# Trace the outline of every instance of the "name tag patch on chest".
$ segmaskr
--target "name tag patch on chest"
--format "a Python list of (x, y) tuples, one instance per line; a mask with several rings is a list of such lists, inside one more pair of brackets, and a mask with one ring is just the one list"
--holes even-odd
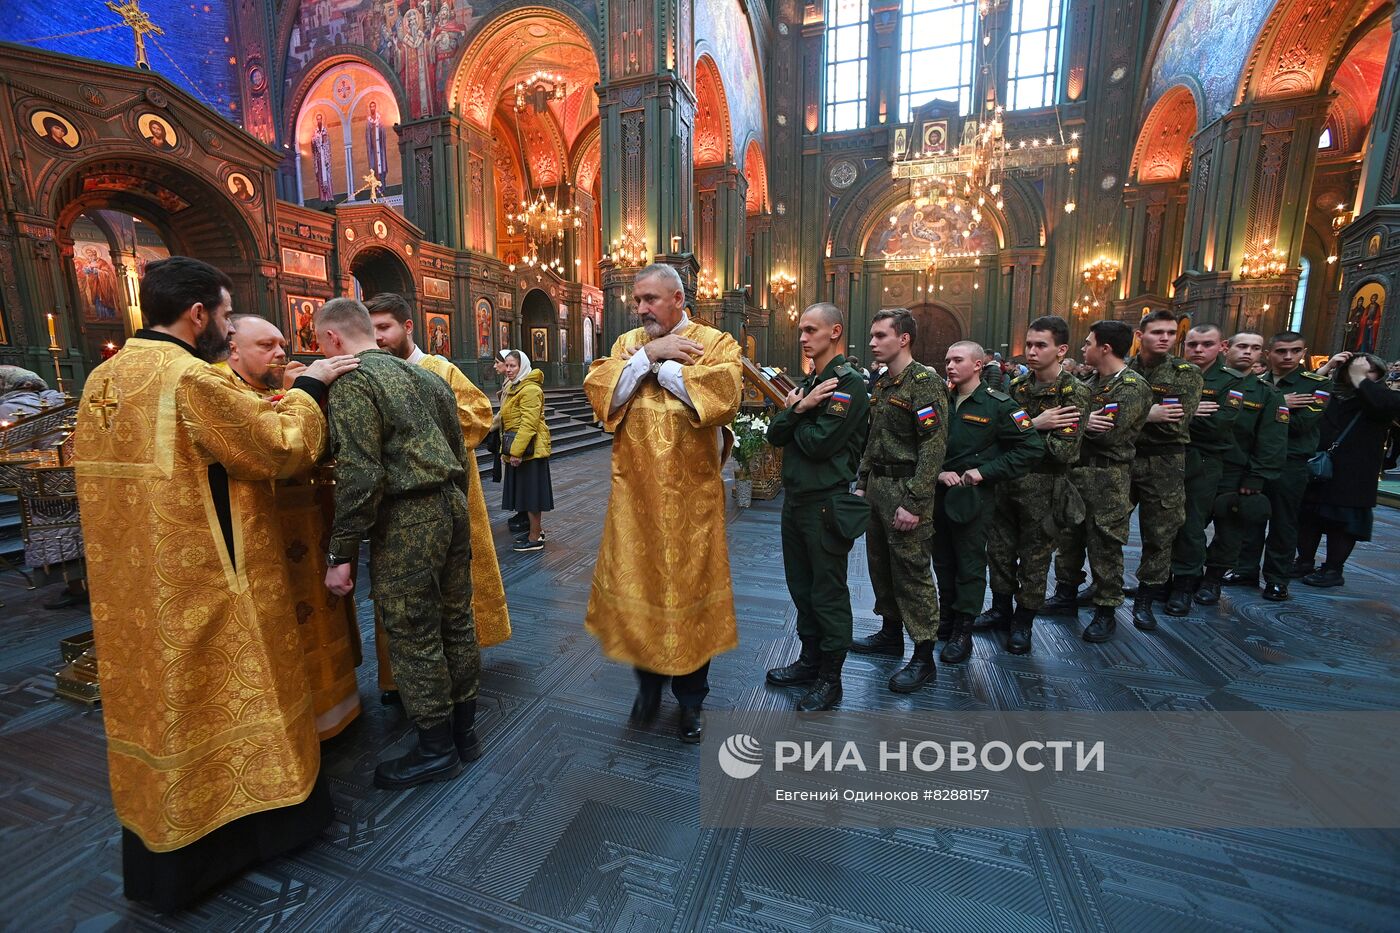
[(897, 396), (890, 396), (887, 400), (891, 405), (908, 411), (912, 409), (912, 407), (908, 401)]
[(1245, 400), (1242, 405), (1247, 409), (1252, 410), (1261, 410), (1263, 406), (1262, 403), (1253, 401)]
[(990, 423), (990, 418), (973, 414), (962, 414), (961, 417), (963, 421), (979, 424), (986, 424)]

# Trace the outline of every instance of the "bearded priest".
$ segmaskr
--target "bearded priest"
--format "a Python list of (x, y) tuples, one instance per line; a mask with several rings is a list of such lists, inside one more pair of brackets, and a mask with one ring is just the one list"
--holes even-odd
[(608, 357), (595, 361), (583, 383), (597, 419), (613, 434), (611, 495), (586, 616), (586, 629), (599, 639), (605, 654), (635, 667), (640, 688), (632, 709), (633, 723), (646, 724), (656, 717), (666, 679), (680, 705), (679, 738), (688, 744), (702, 741), (710, 659), (738, 645), (725, 530), (725, 496), (721, 472), (732, 436), (727, 432), (741, 401), (741, 356), (731, 335), (689, 320), (684, 309), (684, 287), (671, 265), (653, 264), (635, 274), (632, 298), (642, 326), (618, 337)]
[(290, 604), (271, 480), (307, 471), (324, 451), (327, 427), (318, 403), (335, 377), (359, 365), (353, 357), (317, 360), (275, 407), (237, 387), (210, 365), (226, 347), (232, 285), (224, 273), (194, 258), (176, 257), (148, 264), (139, 290), (142, 312), (148, 324), (88, 377), (80, 404), (75, 442), (77, 487), (85, 539), (114, 808), (123, 827), (122, 852), (125, 895), (167, 912), (186, 906), (255, 862), (286, 852), (316, 837), (333, 817), (329, 793), (319, 774), (319, 746), (301, 644)]
[[(382, 293), (365, 302), (373, 324), (377, 345), (409, 363), (423, 367), (446, 381), (455, 395), (465, 450), (475, 450), (492, 427), (492, 410), (489, 398), (446, 358), (425, 353), (416, 345), (411, 305), (404, 296), (394, 293)], [(468, 506), (470, 515), (472, 604), (479, 646), (488, 647), (509, 640), (511, 631), (505, 593), (480, 476), (471, 459), (468, 464)], [(379, 687), (387, 694), (396, 691), (385, 632), (381, 624), (376, 623), (376, 645), (379, 662)]]

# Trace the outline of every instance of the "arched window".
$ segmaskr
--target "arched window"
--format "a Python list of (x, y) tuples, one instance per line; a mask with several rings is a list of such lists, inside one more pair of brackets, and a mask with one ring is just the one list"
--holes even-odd
[(977, 10), (976, 0), (902, 0), (900, 76), (900, 121), (909, 121), (913, 109), (935, 99), (958, 103), (961, 114), (972, 113), (971, 98), (974, 68)]
[(1063, 0), (1015, 0), (1012, 10), (1008, 47), (1007, 93), (1008, 109), (1014, 110), (1050, 106), (1056, 103), (1058, 94), (1058, 70), (1061, 48), (1061, 24)]
[(1290, 315), (1289, 330), (1298, 331), (1302, 326), (1310, 269), (1310, 261), (1305, 257), (1300, 257), (1300, 275)]
[(865, 125), (867, 90), (869, 19), (869, 0), (835, 0), (828, 16), (825, 40), (826, 74), (826, 98), (825, 131), (832, 132), (857, 129)]

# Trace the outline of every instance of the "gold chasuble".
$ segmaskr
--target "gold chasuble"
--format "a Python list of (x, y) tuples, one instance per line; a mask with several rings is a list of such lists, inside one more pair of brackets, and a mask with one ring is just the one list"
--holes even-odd
[(698, 669), (709, 659), (738, 645), (727, 549), (720, 430), (732, 422), (741, 400), (741, 368), (739, 347), (729, 334), (692, 322), (677, 332), (705, 348), (698, 362), (683, 366), (684, 387), (695, 407), (691, 408), (652, 378), (644, 379), (629, 400), (612, 411), (613, 393), (627, 362), (623, 354), (650, 341), (641, 327), (619, 337), (607, 358), (594, 361), (583, 385), (596, 415), (614, 435), (610, 500), (586, 616), (586, 626), (609, 657), (661, 675), (685, 675)]
[(117, 817), (154, 853), (174, 851), (243, 816), (301, 803), (312, 790), (321, 760), (300, 634), (287, 609), (289, 588), (271, 480), (307, 472), (325, 448), (326, 422), (314, 399), (294, 389), (275, 406), (233, 386), (227, 378), (174, 342), (136, 337), (89, 375), (80, 404), (75, 441), (77, 486), (88, 559), (92, 614), (101, 679), (111, 787)]
[[(280, 545), (289, 580), (289, 593), (284, 610), (289, 619), (294, 619), (301, 636), (318, 734), (323, 741), (341, 733), (361, 712), (355, 669), (361, 661), (361, 644), (353, 596), (341, 598), (327, 591), (324, 581), (330, 529), (334, 506), (333, 471), (323, 465), (289, 479), (279, 479), (275, 485), (276, 517), (281, 534)], [(239, 376), (226, 362), (212, 366), (238, 388), (267, 401), (283, 393), (256, 389)]]
[[(473, 456), (466, 465), (469, 480), (468, 503), (470, 516), (472, 603), (479, 646), (485, 647), (502, 643), (512, 637), (505, 593), (480, 476)], [(466, 451), (473, 452), (490, 430), (493, 417), (490, 399), (452, 363), (441, 356), (423, 354), (417, 364), (445, 380), (454, 392)], [(378, 685), (382, 691), (396, 690), (388, 648), (388, 640), (381, 623), (376, 621), (376, 649), (379, 665)]]

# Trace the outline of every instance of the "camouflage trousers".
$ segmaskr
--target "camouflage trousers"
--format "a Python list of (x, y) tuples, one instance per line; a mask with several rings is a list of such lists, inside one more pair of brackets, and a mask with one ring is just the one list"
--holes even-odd
[(1139, 586), (1160, 586), (1167, 582), (1171, 564), (1173, 543), (1186, 517), (1185, 464), (1185, 447), (1152, 457), (1139, 455), (1132, 463), (1130, 500), (1138, 509), (1138, 519), (1142, 548), (1137, 574)]
[(866, 493), (872, 507), (873, 514), (866, 536), (867, 556), (871, 581), (875, 596), (875, 612), (883, 618), (902, 621), (914, 642), (934, 641), (939, 608), (938, 595), (932, 576), (932, 541), (934, 530), (932, 516), (925, 516), (911, 532), (900, 532), (893, 529), (894, 514), (905, 496), (906, 481), (898, 478), (870, 476)]
[(457, 486), (448, 486), (436, 495), (383, 501), (371, 538), (371, 596), (375, 599), (388, 638), (393, 670), (406, 714), (418, 728), (432, 727), (450, 719), (453, 704), (475, 698), (479, 687), (480, 659), (471, 600), (469, 513), (465, 494)]
[(1201, 453), (1193, 448), (1188, 448), (1186, 455), (1184, 520), (1172, 546), (1171, 575), (1176, 578), (1195, 578), (1203, 573), (1207, 555), (1206, 525), (1212, 520), (1214, 506), (1225, 464), (1219, 458)]
[(1063, 530), (1054, 564), (1057, 582), (1078, 585), (1085, 580), (1084, 568), (1086, 553), (1095, 584), (1094, 605), (1115, 607), (1123, 603), (1123, 549), (1127, 542), (1132, 509), (1130, 498), (1130, 465), (1123, 463), (1103, 466), (1077, 466), (1070, 471), (1070, 480), (1080, 493), (1085, 505), (1086, 519), (1082, 524)]
[(1034, 473), (996, 485), (993, 515), (988, 527), (987, 554), (992, 596), (1015, 597), (1018, 607), (1037, 611), (1044, 605), (1048, 574), (1055, 548), (1057, 532), (1046, 520), (1046, 514), (1055, 501), (1057, 485), (1068, 481), (1064, 475)]

